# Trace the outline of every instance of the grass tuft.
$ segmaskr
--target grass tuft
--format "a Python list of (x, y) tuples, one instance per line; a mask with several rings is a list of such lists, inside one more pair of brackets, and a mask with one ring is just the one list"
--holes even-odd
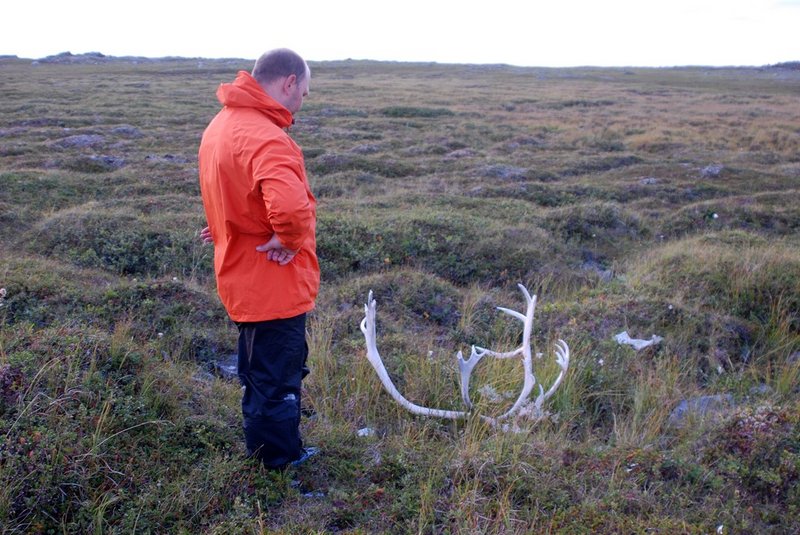
[[(800, 269), (797, 194), (800, 78), (787, 68), (560, 69), (342, 61), (312, 64), (315, 90), (290, 133), (304, 149), (310, 182), (318, 201), (318, 246), (323, 282), (316, 310), (308, 316), (309, 376), (304, 383), (302, 429), (305, 441), (323, 452), (298, 468), (273, 473), (244, 458), (238, 380), (220, 376), (220, 364), (236, 352), (236, 330), (219, 304), (211, 271), (212, 249), (196, 239), (204, 223), (197, 180), (196, 148), (200, 133), (219, 108), (213, 90), (250, 62), (239, 60), (103, 60), (89, 65), (68, 54), (66, 64), (0, 58), (4, 99), (0, 104), (0, 529), (5, 533), (716, 533), (789, 533), (798, 526), (798, 381), (800, 377)], [(535, 378), (547, 389), (559, 371), (553, 356), (555, 340), (566, 339), (573, 355), (567, 376), (537, 421), (518, 417), (502, 433), (476, 416), (457, 422), (414, 417), (391, 400), (366, 359), (360, 323), (369, 290), (378, 301), (378, 345), (390, 375), (407, 399), (435, 408), (462, 409), (456, 355), (475, 344), (503, 351), (519, 346), (522, 325), (496, 308), (521, 309), (520, 281), (540, 296), (532, 336)], [(479, 414), (506, 412), (522, 388), (519, 359), (485, 359), (475, 369), (470, 393)], [(614, 340), (622, 330), (639, 339), (658, 335), (662, 341), (639, 352)]]

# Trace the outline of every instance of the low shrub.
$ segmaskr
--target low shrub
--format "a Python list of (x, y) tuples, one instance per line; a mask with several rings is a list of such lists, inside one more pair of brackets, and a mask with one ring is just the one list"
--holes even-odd
[(714, 431), (702, 454), (703, 459), (707, 464), (715, 466), (717, 471), (743, 494), (742, 498), (747, 503), (786, 505), (797, 502), (800, 497), (798, 485), (800, 478), (800, 406), (795, 402), (784, 406), (761, 405), (743, 407), (722, 426)]
[(548, 233), (540, 228), (518, 227), (507, 228), (477, 215), (426, 209), (346, 220), (320, 214), (318, 224), (318, 250), (324, 277), (340, 277), (353, 272), (373, 272), (397, 266), (412, 266), (435, 274), (456, 284), (466, 284), (476, 281), (521, 281), (542, 270), (547, 271), (561, 250)]
[(544, 216), (545, 223), (555, 235), (566, 241), (581, 244), (597, 244), (618, 249), (621, 241), (634, 241), (649, 236), (651, 232), (648, 225), (643, 221), (639, 215), (617, 203), (601, 202), (591, 202), (559, 208), (549, 211)]
[(326, 175), (346, 171), (359, 171), (391, 178), (398, 178), (407, 176), (415, 173), (414, 167), (394, 159), (360, 156), (345, 154), (323, 154), (305, 163), (311, 175)]
[(48, 256), (67, 260), (81, 267), (100, 268), (124, 275), (150, 275), (157, 276), (169, 273), (191, 276), (209, 277), (211, 271), (210, 248), (203, 248), (195, 233), (204, 224), (198, 213), (190, 214), (170, 212), (138, 213), (132, 206), (112, 208), (90, 204), (59, 212), (42, 222), (34, 231), (23, 238), (25, 249), (34, 252), (41, 252)]
[(794, 195), (796, 191), (778, 194), (771, 193), (762, 195), (703, 201), (680, 208), (665, 217), (661, 223), (661, 234), (669, 236), (682, 236), (696, 233), (700, 230), (708, 231), (739, 230), (773, 236), (787, 236), (796, 234), (800, 228), (800, 206), (784, 203), (786, 195)]
[(452, 116), (456, 114), (451, 110), (446, 108), (407, 107), (406, 106), (393, 106), (389, 107), (386, 107), (379, 110), (381, 114), (388, 117), (403, 118), (432, 118), (444, 116)]
[(604, 172), (624, 167), (629, 167), (643, 162), (642, 158), (634, 155), (625, 155), (623, 156), (613, 156), (591, 159), (579, 163), (571, 166), (561, 171), (561, 175), (566, 177), (573, 176)]

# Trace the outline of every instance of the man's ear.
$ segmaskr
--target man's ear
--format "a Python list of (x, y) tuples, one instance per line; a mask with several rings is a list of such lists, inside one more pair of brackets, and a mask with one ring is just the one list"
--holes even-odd
[(286, 93), (291, 93), (293, 87), (297, 82), (297, 77), (295, 74), (291, 74), (286, 77), (283, 84), (283, 88)]

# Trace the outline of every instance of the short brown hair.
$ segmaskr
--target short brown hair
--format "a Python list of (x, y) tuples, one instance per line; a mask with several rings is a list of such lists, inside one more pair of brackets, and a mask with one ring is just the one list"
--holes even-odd
[(278, 78), (287, 77), (293, 74), (300, 80), (304, 78), (308, 70), (308, 66), (301, 56), (289, 49), (282, 48), (269, 51), (263, 54), (256, 62), (253, 68), (252, 75), (258, 82), (263, 84), (271, 82)]

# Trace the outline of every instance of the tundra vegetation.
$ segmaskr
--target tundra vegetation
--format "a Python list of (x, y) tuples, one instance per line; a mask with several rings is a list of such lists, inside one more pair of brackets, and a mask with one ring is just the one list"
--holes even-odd
[[(789, 68), (553, 69), (350, 61), (314, 63), (311, 95), (294, 126), (319, 203), (318, 237), (324, 287), (309, 325), (311, 376), (306, 380), (304, 436), (324, 453), (296, 469), (270, 473), (243, 458), (238, 382), (217, 373), (217, 363), (235, 352), (236, 333), (216, 297), (209, 249), (196, 236), (204, 221), (197, 182), (196, 150), (202, 130), (218, 108), (214, 90), (251, 61), (168, 59), (154, 62), (98, 57), (64, 63), (0, 58), (0, 458), (0, 524), (3, 533), (788, 533), (800, 526), (800, 232), (800, 73)], [(516, 432), (500, 432), (477, 417), (453, 421), (412, 416), (390, 399), (367, 361), (359, 324), (370, 289), (379, 303), (378, 336), (384, 363), (400, 391), (415, 404), (460, 410), (456, 353), (474, 344), (506, 352), (520, 343), (520, 324), (495, 308), (521, 309), (518, 282), (540, 296), (533, 334), (537, 378), (547, 387), (559, 373), (551, 348), (562, 337), (571, 348), (570, 369), (539, 422), (518, 420)], [(496, 416), (506, 411), (523, 387), (519, 361), (484, 359), (473, 372), (471, 397), (477, 413)], [(635, 338), (663, 337), (663, 342), (639, 351), (613, 340), (623, 329)]]

